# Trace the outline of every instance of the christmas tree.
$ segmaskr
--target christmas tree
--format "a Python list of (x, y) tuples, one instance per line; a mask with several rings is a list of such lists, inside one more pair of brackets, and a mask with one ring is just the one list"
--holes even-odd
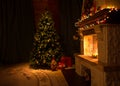
[(30, 62), (30, 66), (34, 68), (50, 68), (52, 58), (56, 58), (54, 59), (58, 62), (63, 54), (62, 49), (60, 44), (60, 40), (59, 36), (56, 31), (54, 27), (54, 20), (53, 22), (52, 16), (49, 11), (45, 11), (42, 15), (41, 13), (41, 17), (39, 21), (38, 26), (39, 27), (36, 31), (35, 36), (34, 34), (33, 49), (30, 56), (31, 60)]

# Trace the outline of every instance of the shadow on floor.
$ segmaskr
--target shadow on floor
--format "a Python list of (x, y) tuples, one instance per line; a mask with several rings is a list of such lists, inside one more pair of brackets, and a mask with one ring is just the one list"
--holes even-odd
[(68, 83), (69, 86), (90, 86), (91, 82), (90, 84), (90, 81), (85, 81), (85, 79), (84, 78), (79, 76), (75, 71), (75, 69), (63, 69), (62, 72), (65, 78)]

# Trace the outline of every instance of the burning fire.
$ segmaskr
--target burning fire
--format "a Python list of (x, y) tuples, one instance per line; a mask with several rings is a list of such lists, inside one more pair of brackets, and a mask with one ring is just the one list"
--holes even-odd
[(96, 56), (97, 58), (98, 52), (98, 44), (97, 35), (95, 34), (90, 34), (92, 35), (88, 35), (84, 36), (84, 55), (91, 56)]

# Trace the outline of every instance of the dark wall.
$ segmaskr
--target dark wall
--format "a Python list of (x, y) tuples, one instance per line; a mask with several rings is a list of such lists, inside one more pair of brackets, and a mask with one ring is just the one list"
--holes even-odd
[[(38, 23), (40, 18), (41, 12), (42, 14), (45, 10), (46, 9), (47, 9), (52, 13), (53, 19), (55, 23), (55, 29), (57, 30), (61, 29), (58, 27), (60, 26), (59, 21), (60, 21), (59, 16), (58, 2), (58, 0), (33, 0), (34, 13), (34, 17), (35, 27), (38, 28)], [(58, 32), (59, 32), (59, 31), (58, 30)]]
[(80, 19), (81, 14), (82, 0), (59, 0), (60, 16), (60, 30), (62, 42), (64, 49), (65, 55), (73, 57), (73, 54), (76, 53), (80, 52), (80, 42), (79, 40), (75, 40), (74, 41), (73, 36), (77, 34), (77, 32), (76, 32), (78, 28), (77, 29), (74, 25), (77, 20), (78, 22), (78, 19)]
[(9, 64), (18, 63), (16, 62), (21, 62), (29, 60), (29, 53), (32, 48), (33, 31), (33, 23), (32, 0), (0, 0), (0, 63)]

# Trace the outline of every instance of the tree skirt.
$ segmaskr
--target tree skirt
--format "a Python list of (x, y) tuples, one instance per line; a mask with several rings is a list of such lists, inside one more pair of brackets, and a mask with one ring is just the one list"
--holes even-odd
[(20, 64), (15, 66), (4, 68), (6, 67), (0, 68), (0, 86), (68, 86), (68, 85), (61, 71), (62, 70), (53, 71), (49, 70), (45, 69), (47, 70), (40, 69), (36, 70), (29, 68), (29, 64)]

